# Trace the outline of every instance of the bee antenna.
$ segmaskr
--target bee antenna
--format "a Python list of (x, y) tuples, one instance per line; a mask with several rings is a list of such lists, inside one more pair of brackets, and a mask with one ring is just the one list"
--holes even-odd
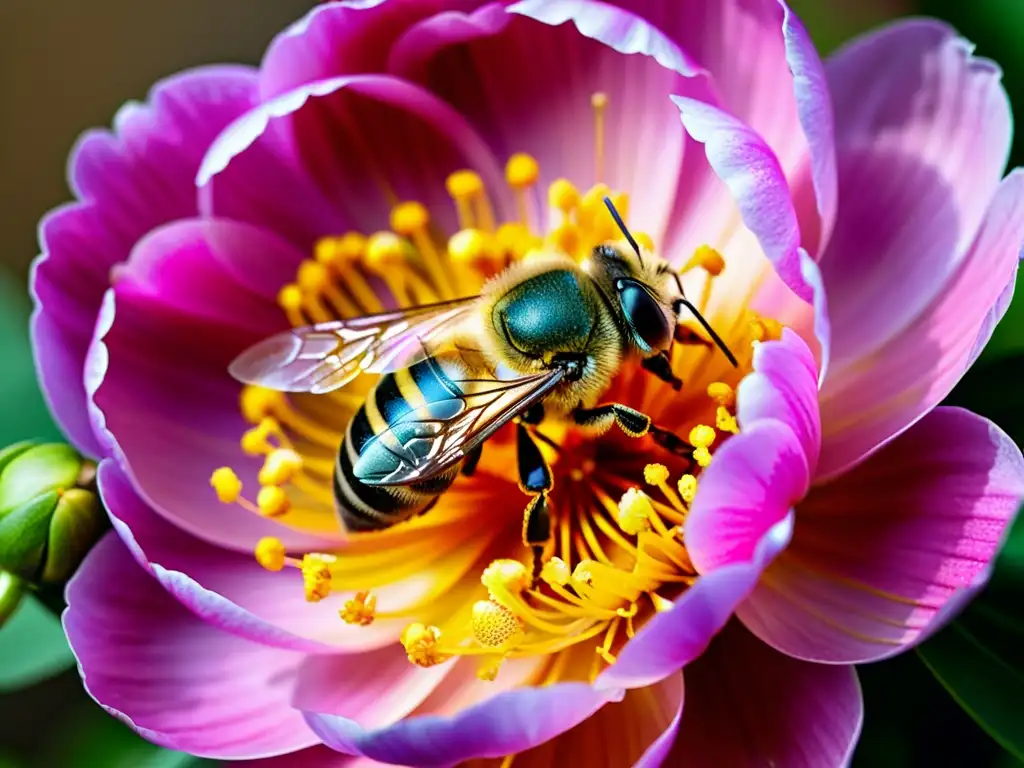
[(733, 366), (738, 368), (738, 361), (725, 343), (717, 334), (699, 311), (689, 300), (685, 298), (681, 279), (678, 272), (672, 272), (680, 293), (680, 298), (676, 299), (674, 303), (674, 307), (677, 314), (680, 308), (686, 306), (697, 319), (712, 338), (712, 339), (725, 355)]
[(609, 196), (605, 196), (604, 201), (613, 219), (625, 238), (636, 253), (640, 262), (643, 267), (642, 255), (640, 246), (629, 231), (621, 216)]

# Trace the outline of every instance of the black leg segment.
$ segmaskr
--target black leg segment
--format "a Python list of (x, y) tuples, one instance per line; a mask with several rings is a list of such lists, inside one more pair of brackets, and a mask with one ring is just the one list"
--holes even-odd
[(582, 426), (607, 430), (615, 423), (628, 436), (638, 438), (644, 436), (650, 428), (651, 422), (650, 417), (630, 407), (617, 403), (597, 407), (592, 409), (581, 409), (574, 412), (573, 416), (576, 423)]
[(482, 455), (483, 442), (469, 452), (461, 469), (461, 473), (465, 476), (470, 477), (474, 474), (478, 464)]
[(683, 385), (683, 380), (674, 375), (669, 357), (667, 352), (662, 351), (660, 354), (654, 357), (645, 359), (641, 364), (642, 368), (655, 376), (662, 381), (671, 385), (675, 391), (679, 391)]
[(532, 584), (536, 585), (542, 569), (544, 549), (551, 537), (551, 520), (547, 494), (553, 488), (553, 479), (551, 471), (540, 450), (525, 426), (521, 422), (517, 427), (517, 458), (520, 488), (532, 497), (524, 512), (522, 537), (524, 543), (531, 549), (533, 557)]

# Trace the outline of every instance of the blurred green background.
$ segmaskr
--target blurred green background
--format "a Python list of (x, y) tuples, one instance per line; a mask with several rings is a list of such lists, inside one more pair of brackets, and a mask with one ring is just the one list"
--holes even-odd
[[(24, 287), (29, 263), (36, 253), (35, 227), (41, 214), (68, 198), (64, 173), (66, 155), (80, 130), (106, 124), (124, 100), (143, 97), (153, 81), (184, 67), (216, 61), (257, 62), (271, 35), (312, 5), (311, 0), (89, 0), (0, 0), (0, 90), (4, 127), (0, 135), (0, 173), (3, 209), (0, 231), (0, 395), (0, 446), (28, 437), (58, 438), (35, 385), (26, 333), (29, 304)], [(947, 764), (1007, 768), (1024, 760), (1024, 524), (1018, 526), (999, 562), (993, 584), (958, 621), (915, 653), (860, 669), (866, 701), (866, 723), (853, 765), (866, 768)], [(54, 767), (139, 768), (201, 765), (201, 761), (149, 746), (103, 712), (84, 694), (56, 617), (36, 602), (27, 599), (0, 635), (0, 768)], [(900, 15), (923, 14), (947, 19), (977, 45), (978, 53), (1000, 62), (1017, 115), (1024, 111), (1024, 0), (790, 0), (825, 54), (861, 31)], [(1024, 368), (1024, 288), (983, 357), (949, 400), (989, 416), (1024, 445), (1024, 409), (1018, 394)], [(1017, 137), (1012, 164), (1024, 162), (1024, 137)]]

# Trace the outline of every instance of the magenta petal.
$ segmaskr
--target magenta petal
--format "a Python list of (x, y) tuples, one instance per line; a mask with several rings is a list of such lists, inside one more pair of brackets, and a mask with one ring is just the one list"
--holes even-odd
[(734, 622), (715, 639), (707, 653), (684, 671), (687, 699), (678, 741), (665, 765), (723, 766), (774, 765), (789, 768), (818, 768), (848, 765), (860, 733), (863, 716), (863, 701), (855, 670), (849, 666), (824, 666), (799, 661), (775, 652)]
[(608, 702), (622, 698), (623, 691), (599, 691), (585, 683), (558, 683), (543, 687), (523, 687), (503, 692), (451, 716), (425, 715), (408, 718), (388, 727), (370, 730), (345, 717), (314, 713), (306, 713), (307, 722), (324, 743), (341, 752), (365, 756), (382, 762), (424, 767), (453, 765), (475, 757), (499, 757), (523, 751), (564, 733), (590, 716)]
[(653, 617), (620, 652), (615, 663), (599, 676), (595, 684), (600, 688), (637, 688), (662, 680), (676, 672), (701, 654), (713, 637), (728, 621), (735, 609), (754, 588), (764, 569), (787, 545), (792, 534), (793, 516), (791, 512), (767, 531), (757, 543), (747, 561), (737, 558), (733, 561), (704, 574), (677, 600), (672, 608)]
[(125, 260), (137, 240), (157, 225), (196, 213), (196, 197), (192, 179), (206, 149), (220, 130), (255, 101), (256, 74), (248, 68), (219, 66), (192, 70), (158, 83), (152, 90), (146, 105), (130, 104), (121, 109), (114, 122), (114, 132), (94, 131), (84, 134), (72, 151), (68, 171), (70, 186), (81, 202), (52, 211), (41, 221), (39, 235), (41, 254), (33, 268), (32, 285), (36, 306), (32, 322), (33, 346), (43, 389), (55, 417), (73, 444), (89, 455), (99, 456), (104, 452), (89, 426), (82, 380), (86, 353), (112, 266)]
[(349, 651), (369, 649), (394, 640), (401, 628), (388, 628), (387, 623), (370, 628), (352, 627), (338, 620), (339, 600), (335, 597), (313, 604), (306, 602), (299, 572), (272, 573), (259, 566), (252, 555), (224, 550), (192, 537), (153, 512), (137, 494), (122, 470), (110, 459), (99, 466), (99, 489), (115, 529), (136, 560), (179, 601), (211, 625), (265, 645), (314, 653), (336, 651), (340, 645)]
[(207, 757), (241, 759), (277, 755), (308, 747), (319, 742), (289, 701), (301, 655), (249, 642), (205, 623), (176, 602), (158, 583), (142, 570), (112, 532), (92, 550), (68, 586), (64, 624), (87, 690), (107, 711), (121, 719), (147, 739), (165, 747)]
[(1024, 201), (1024, 171), (1013, 171), (1000, 186), (967, 256), (935, 300), (910, 326), (866, 360), (839, 366), (834, 364), (820, 394), (823, 440), (818, 481), (838, 475), (902, 432), (945, 398), (973, 360), (1005, 307), (1010, 283), (1014, 279), (1024, 240), (1024, 218), (1020, 214)]
[(143, 498), (162, 516), (200, 538), (249, 553), (260, 536), (277, 535), (289, 546), (306, 549), (325, 545), (325, 535), (302, 534), (218, 500), (209, 485), (210, 474), (219, 466), (235, 466), (247, 487), (256, 488), (257, 462), (242, 455), (238, 440), (250, 425), (242, 418), (237, 404), (241, 386), (226, 373), (229, 362), (246, 346), (286, 325), (283, 314), (253, 281), (279, 285), (303, 256), (264, 231), (234, 221), (182, 221), (156, 231), (139, 243), (112, 290), (90, 360), (89, 382), (98, 432), (110, 439)]
[(848, 365), (869, 356), (911, 323), (940, 294), (965, 259), (1005, 169), (1012, 131), (1010, 108), (997, 65), (972, 55), (973, 46), (938, 21), (905, 21), (855, 41), (829, 59), (828, 72), (836, 107), (841, 194), (844, 201), (834, 236), (821, 262), (826, 284), (834, 294), (831, 311), (836, 334), (837, 362)]
[(370, 759), (342, 754), (326, 746), (319, 745), (304, 750), (280, 756), (251, 761), (245, 761), (234, 763), (241, 768), (382, 768), (383, 764)]
[(742, 215), (744, 224), (754, 233), (779, 276), (796, 294), (811, 304), (815, 294), (802, 275), (800, 230), (787, 183), (778, 159), (760, 136), (736, 118), (717, 108), (690, 98), (673, 96), (672, 100), (678, 106), (684, 127), (693, 139), (704, 144), (709, 162), (716, 173), (728, 187)]
[(858, 663), (890, 656), (921, 640), (951, 615), (950, 604), (986, 582), (993, 561), (1024, 496), (1024, 458), (1010, 439), (989, 421), (959, 408), (938, 408), (859, 467), (821, 487), (814, 488), (797, 509), (797, 523), (791, 547), (766, 571), (763, 583), (737, 613), (756, 635), (785, 653), (808, 660), (835, 663)]

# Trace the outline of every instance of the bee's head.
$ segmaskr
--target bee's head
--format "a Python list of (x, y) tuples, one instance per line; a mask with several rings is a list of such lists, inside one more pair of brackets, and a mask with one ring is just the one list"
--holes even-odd
[(643, 356), (653, 356), (670, 348), (677, 321), (677, 314), (672, 305), (676, 293), (668, 264), (650, 252), (641, 255), (617, 244), (610, 243), (596, 246), (585, 268), (592, 277), (599, 282), (616, 306), (629, 330), (631, 341)]

